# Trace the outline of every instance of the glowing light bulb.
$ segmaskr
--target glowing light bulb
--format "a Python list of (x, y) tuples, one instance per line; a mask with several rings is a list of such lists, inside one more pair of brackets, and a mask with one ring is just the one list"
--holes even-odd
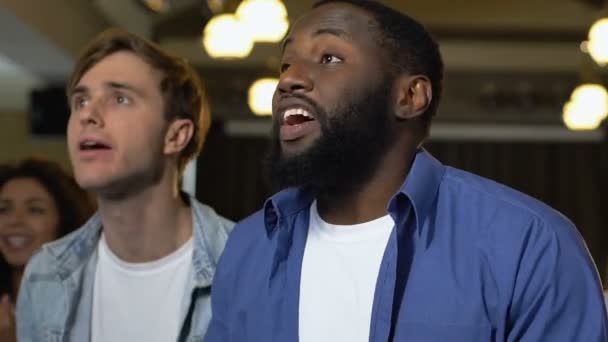
[(603, 65), (608, 63), (608, 18), (602, 18), (595, 22), (590, 29), (588, 34), (589, 40), (587, 44), (587, 49), (592, 58), (599, 64)]
[(213, 17), (207, 24), (204, 31), (203, 44), (208, 54), (214, 58), (242, 58), (246, 57), (250, 54), (253, 47), (253, 40), (251, 36), (244, 25), (239, 21), (235, 15), (227, 14), (221, 14)]
[(248, 103), (250, 108), (255, 115), (263, 116), (272, 114), (272, 98), (278, 83), (278, 79), (270, 78), (262, 78), (254, 82), (250, 87), (248, 93)]
[(281, 1), (277, 0), (244, 0), (238, 7), (236, 11), (236, 15), (241, 22), (245, 25), (255, 41), (260, 42), (278, 42), (283, 38), (288, 29), (289, 23), (287, 17), (287, 12), (285, 7)]

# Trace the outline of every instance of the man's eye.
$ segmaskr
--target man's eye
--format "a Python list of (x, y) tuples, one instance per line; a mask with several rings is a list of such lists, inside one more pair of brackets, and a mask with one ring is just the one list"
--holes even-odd
[(116, 103), (121, 104), (127, 104), (129, 103), (129, 99), (125, 96), (121, 95), (117, 95), (115, 98)]
[(80, 108), (82, 108), (86, 106), (88, 101), (86, 98), (82, 97), (78, 97), (73, 100), (73, 107), (77, 109)]
[(323, 54), (321, 58), (321, 63), (323, 64), (327, 64), (338, 63), (342, 62), (342, 59), (334, 55), (328, 54)]

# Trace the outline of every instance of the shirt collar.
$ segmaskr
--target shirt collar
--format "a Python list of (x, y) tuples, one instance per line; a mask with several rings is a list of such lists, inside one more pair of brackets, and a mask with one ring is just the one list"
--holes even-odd
[[(416, 228), (420, 232), (436, 198), (439, 187), (445, 171), (445, 167), (421, 147), (416, 153), (413, 163), (404, 182), (399, 191), (390, 201), (388, 207), (389, 212), (399, 216), (402, 212), (399, 208), (402, 198), (406, 198), (413, 206), (416, 218)], [(267, 235), (269, 239), (273, 232), (278, 226), (277, 224), (281, 218), (308, 208), (314, 199), (313, 193), (305, 188), (289, 188), (272, 196), (264, 204), (264, 221)]]
[(402, 207), (404, 198), (413, 208), (416, 220), (416, 229), (420, 235), (425, 222), (435, 203), (441, 182), (445, 173), (446, 167), (421, 147), (416, 153), (415, 157), (406, 179), (399, 191), (392, 199), (389, 203), (388, 210), (394, 217), (399, 217), (404, 211)]
[(274, 195), (267, 200), (264, 205), (264, 221), (267, 235), (269, 239), (278, 226), (278, 222), (283, 218), (291, 215), (309, 207), (314, 199), (313, 192), (304, 187), (299, 188), (289, 188), (279, 192)]

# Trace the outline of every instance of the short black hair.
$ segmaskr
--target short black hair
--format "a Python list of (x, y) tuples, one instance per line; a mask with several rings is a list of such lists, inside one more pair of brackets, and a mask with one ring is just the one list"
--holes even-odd
[(433, 95), (430, 105), (422, 117), (426, 122), (430, 122), (431, 118), (435, 115), (441, 98), (444, 67), (438, 44), (427, 29), (420, 23), (414, 19), (377, 1), (369, 0), (320, 0), (313, 5), (313, 9), (329, 3), (348, 3), (371, 13), (377, 22), (377, 30), (380, 35), (379, 44), (387, 53), (387, 57), (392, 61), (390, 66), (401, 72), (423, 75), (429, 78), (431, 82)]

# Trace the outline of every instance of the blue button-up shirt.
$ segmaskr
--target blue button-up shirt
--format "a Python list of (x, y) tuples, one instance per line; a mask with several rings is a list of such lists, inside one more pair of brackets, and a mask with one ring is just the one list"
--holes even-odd
[[(584, 243), (573, 224), (560, 214), (539, 201), (499, 184), (463, 171), (444, 166), (423, 150), (419, 150), (405, 182), (388, 204), (388, 212), (396, 222), (380, 265), (370, 323), (370, 341), (551, 341), (607, 341), (607, 321), (598, 274)], [(230, 237), (218, 268), (212, 289), (212, 319), (206, 341), (279, 341), (298, 341), (298, 318), (301, 268), (309, 222), (309, 208), (314, 197), (304, 189), (289, 189), (275, 195), (267, 201), (263, 209), (238, 224)]]

